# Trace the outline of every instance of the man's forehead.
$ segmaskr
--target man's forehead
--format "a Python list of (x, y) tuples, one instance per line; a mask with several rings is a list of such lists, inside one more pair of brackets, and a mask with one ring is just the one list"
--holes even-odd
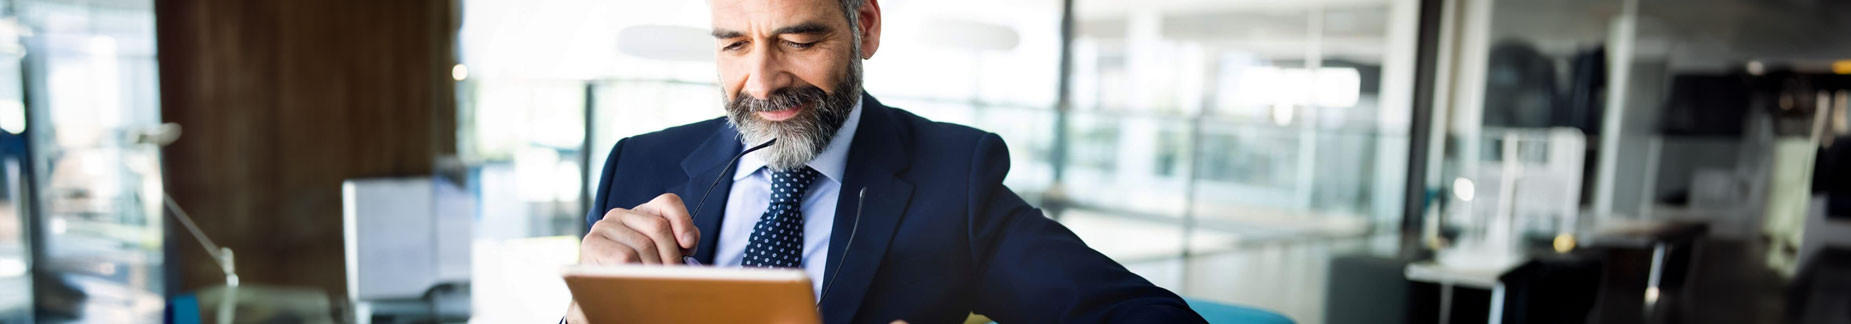
[(712, 24), (717, 29), (722, 28), (735, 30), (755, 27), (762, 28), (776, 28), (786, 25), (801, 23), (830, 23), (822, 18), (841, 16), (839, 0), (711, 0), (710, 5), (712, 12)]

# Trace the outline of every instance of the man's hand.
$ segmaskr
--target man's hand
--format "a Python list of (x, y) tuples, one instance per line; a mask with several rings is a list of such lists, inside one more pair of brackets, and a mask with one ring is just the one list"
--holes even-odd
[(654, 264), (680, 264), (685, 251), (691, 251), (698, 245), (700, 234), (698, 228), (694, 226), (682, 200), (676, 194), (668, 193), (659, 196), (652, 200), (633, 209), (613, 209), (607, 212), (603, 218), (594, 224), (581, 242), (580, 255), (580, 264), (622, 264), (631, 263)]
[[(676, 194), (666, 193), (633, 209), (614, 209), (607, 212), (602, 219), (595, 223), (581, 242), (579, 263), (584, 264), (681, 264), (682, 256), (695, 248), (699, 241), (699, 229), (692, 224), (692, 220), (681, 199)], [(569, 306), (566, 322), (575, 324), (588, 323), (580, 307), (575, 301)]]

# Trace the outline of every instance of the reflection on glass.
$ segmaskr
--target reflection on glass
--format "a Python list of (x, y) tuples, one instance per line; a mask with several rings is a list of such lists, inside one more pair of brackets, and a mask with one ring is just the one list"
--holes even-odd
[(44, 230), (41, 258), (32, 263), (50, 275), (38, 281), (40, 320), (63, 319), (104, 322), (158, 322), (162, 311), (162, 196), (158, 149), (131, 139), (159, 124), (152, 1), (130, 1), (107, 4), (37, 1), (15, 2), (22, 23), (35, 31), (26, 40), (25, 62), (36, 72), (24, 76), (37, 99), (28, 106), (34, 119), (26, 130), (33, 136), (31, 174), (37, 184), (38, 230)]
[[(1401, 216), (1408, 146), (1412, 35), (1411, 1), (1297, 2), (1262, 5), (1221, 1), (1138, 2), (1081, 0), (1075, 2), (1072, 74), (1065, 76), (1073, 86), (1065, 138), (1055, 139), (1067, 154), (1054, 158), (1063, 177), (1056, 179), (1074, 216), (1140, 219), (1182, 235), (1173, 241), (1084, 229), (1098, 220), (1067, 221), (1085, 240), (1111, 253), (1114, 245), (1143, 247), (1131, 258), (1113, 255), (1121, 260), (1161, 264), (1163, 259), (1187, 256), (1178, 275), (1165, 267), (1130, 266), (1186, 296), (1280, 310), (1299, 320), (1319, 322), (1321, 296), (1274, 283), (1322, 277), (1327, 258), (1337, 251), (1392, 250), (1393, 240), (1372, 239), (1394, 231)], [(1257, 272), (1228, 275), (1247, 264), (1265, 264)], [(1275, 269), (1303, 270), (1286, 276)], [(1342, 250), (1329, 247), (1345, 241)]]
[(31, 259), (28, 234), (29, 228), (24, 191), (25, 187), (24, 152), (24, 139), (17, 134), (4, 133), (0, 135), (0, 322), (17, 323), (32, 322), (33, 296), (29, 267)]
[(24, 135), (28, 124), (25, 119), (24, 90), (21, 84), (21, 60), (26, 52), (20, 38), (22, 31), (16, 17), (6, 16), (0, 19), (0, 77), (0, 87), (0, 322), (17, 323), (33, 323), (33, 298), (30, 272), (32, 248), (30, 234), (32, 230), (26, 192), (30, 170), (26, 169), (28, 160), (27, 144)]
[[(1391, 224), (1400, 214), (1400, 189), (1403, 169), (1385, 168), (1380, 162), (1406, 157), (1406, 109), (1381, 106), (1385, 68), (1390, 67), (1389, 50), (1390, 1), (1335, 5), (1313, 4), (1258, 8), (1189, 2), (1189, 10), (1168, 10), (1094, 1), (1080, 1), (1074, 52), (1074, 116), (1066, 142), (1070, 148), (1064, 164), (1074, 173), (1062, 183), (1077, 184), (1096, 177), (1131, 184), (1174, 183), (1170, 197), (1126, 199), (1121, 195), (1086, 195), (1086, 186), (1067, 187), (1078, 206), (1123, 206), (1197, 221), (1202, 228), (1264, 234), (1255, 239), (1300, 236), (1360, 235), (1375, 226)], [(1114, 111), (1125, 116), (1091, 120), (1092, 110)], [(1089, 171), (1114, 173), (1109, 177), (1084, 174)], [(1153, 202), (1147, 206), (1122, 200)]]
[(1186, 120), (1168, 117), (1099, 112), (1073, 112), (1071, 116), (1068, 143), (1069, 153), (1065, 162), (1065, 178), (1060, 180), (1068, 205), (1124, 216), (1171, 218), (1181, 218), (1185, 204), (1187, 162), (1191, 149), (1177, 139), (1195, 128)]
[(1296, 155), (1299, 140), (1294, 133), (1280, 132), (1276, 129), (1251, 128), (1217, 132), (1202, 137), (1203, 160), (1200, 178), (1211, 182), (1252, 187), (1258, 189), (1293, 190), (1296, 185), (1295, 177), (1298, 165)]
[(477, 235), (484, 237), (510, 238), (577, 234), (582, 226), (583, 154), (585, 90), (581, 83), (560, 81), (498, 80), (478, 76), (469, 78), (462, 91), (464, 98), (459, 144), (464, 161), (469, 164), (470, 186), (480, 202), (482, 228)]

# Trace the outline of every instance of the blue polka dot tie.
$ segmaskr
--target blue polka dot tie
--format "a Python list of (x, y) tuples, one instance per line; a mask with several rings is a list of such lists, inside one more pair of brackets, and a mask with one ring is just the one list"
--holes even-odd
[(800, 204), (808, 187), (818, 175), (816, 171), (805, 166), (789, 170), (773, 172), (769, 207), (755, 225), (744, 254), (743, 266), (752, 267), (779, 267), (794, 268), (801, 265), (801, 255), (803, 247), (803, 217)]

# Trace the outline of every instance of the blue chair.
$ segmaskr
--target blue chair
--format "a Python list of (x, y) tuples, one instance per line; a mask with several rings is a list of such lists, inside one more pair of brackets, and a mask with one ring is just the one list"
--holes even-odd
[(183, 293), (175, 296), (167, 303), (165, 311), (167, 316), (167, 324), (201, 324), (201, 317), (197, 297), (192, 293)]
[(1206, 319), (1210, 323), (1220, 324), (1225, 323), (1254, 324), (1295, 324), (1293, 320), (1277, 313), (1260, 309), (1220, 303), (1192, 298), (1184, 298), (1191, 308)]

